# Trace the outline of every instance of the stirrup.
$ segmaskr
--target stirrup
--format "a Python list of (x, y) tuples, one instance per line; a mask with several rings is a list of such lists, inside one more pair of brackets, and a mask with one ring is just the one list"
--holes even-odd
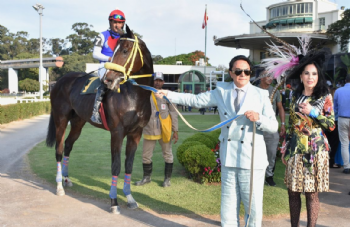
[(102, 123), (99, 113), (93, 113), (93, 114), (90, 119), (91, 121), (97, 124), (102, 124)]

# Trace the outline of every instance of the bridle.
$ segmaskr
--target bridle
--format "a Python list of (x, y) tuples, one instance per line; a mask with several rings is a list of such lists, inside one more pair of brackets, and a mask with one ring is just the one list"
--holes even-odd
[[(107, 70), (111, 70), (123, 73), (124, 76), (122, 81), (118, 84), (123, 84), (129, 80), (132, 79), (142, 78), (147, 77), (151, 77), (154, 75), (152, 74), (135, 75), (133, 77), (131, 74), (137, 54), (138, 53), (139, 53), (142, 65), (141, 68), (144, 64), (143, 57), (142, 51), (141, 51), (138, 39), (136, 35), (134, 39), (128, 38), (120, 38), (120, 40), (125, 40), (129, 41), (134, 42), (133, 47), (129, 56), (124, 66), (114, 63), (112, 63), (113, 60), (118, 48), (115, 49), (111, 62), (106, 62), (104, 66)], [(116, 82), (113, 82), (112, 90), (114, 87)], [(118, 93), (120, 92), (120, 88), (118, 86)], [(128, 63), (129, 67), (127, 68)], [(108, 71), (107, 71), (105, 75), (106, 75)]]

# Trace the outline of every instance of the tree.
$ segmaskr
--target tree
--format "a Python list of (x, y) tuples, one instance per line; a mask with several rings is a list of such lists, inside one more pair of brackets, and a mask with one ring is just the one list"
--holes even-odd
[(26, 79), (19, 81), (19, 86), (20, 90), (28, 92), (34, 92), (39, 91), (39, 86), (40, 86), (38, 81), (32, 79), (26, 78)]
[(330, 24), (327, 30), (327, 34), (330, 39), (336, 42), (340, 45), (342, 53), (343, 52), (348, 52), (348, 47), (350, 36), (350, 9), (346, 9), (342, 14), (342, 19), (335, 22), (335, 23)]
[(163, 57), (160, 55), (152, 55), (152, 59), (154, 64), (155, 64), (159, 61), (163, 60)]
[(143, 35), (142, 35), (138, 33), (133, 30), (131, 30), (134, 35), (141, 39), (143, 38)]
[(204, 52), (197, 50), (193, 52), (192, 53), (190, 57), (190, 60), (194, 66), (197, 60), (198, 62), (200, 58), (202, 58), (208, 62), (209, 58), (207, 56), (205, 59), (205, 55)]
[(47, 44), (50, 45), (50, 50), (49, 48), (48, 53), (52, 54), (53, 55), (59, 56), (65, 51), (67, 42), (65, 39), (53, 38), (48, 40)]
[(94, 41), (96, 37), (99, 33), (90, 29), (90, 28), (94, 27), (93, 26), (86, 23), (76, 23), (72, 25), (72, 31), (73, 29), (76, 33), (77, 34), (72, 34), (66, 37), (71, 44), (71, 51), (82, 55), (86, 55), (90, 53), (92, 53), (94, 45)]
[[(192, 52), (188, 54), (183, 54), (175, 56), (171, 56), (164, 58), (161, 60), (157, 61), (157, 64), (168, 65), (175, 65), (176, 63), (176, 61), (182, 61), (182, 64), (185, 65), (195, 65), (196, 61), (197, 61), (201, 58), (204, 58), (204, 53), (201, 51), (195, 50), (197, 51)], [(207, 61), (209, 60), (208, 56), (207, 58), (206, 56)], [(210, 65), (209, 62), (208, 65)]]
[[(55, 80), (69, 72), (75, 71), (76, 72), (85, 72), (86, 67), (86, 63), (98, 63), (98, 61), (94, 59), (93, 60), (92, 53), (85, 55), (81, 55), (77, 53), (73, 53), (70, 55), (62, 55), (63, 58), (65, 63), (62, 68), (52, 68), (51, 74), (50, 78), (50, 82), (51, 81)], [(55, 76), (55, 78), (52, 78), (51, 76)]]
[(216, 69), (217, 71), (221, 71), (228, 72), (228, 67), (224, 66), (226, 65), (221, 64), (220, 63)]

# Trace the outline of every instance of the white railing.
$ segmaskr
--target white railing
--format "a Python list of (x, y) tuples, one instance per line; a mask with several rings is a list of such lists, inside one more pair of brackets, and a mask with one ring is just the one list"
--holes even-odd
[(50, 101), (50, 99), (48, 98), (44, 98), (41, 100), (36, 98), (32, 99), (27, 99), (20, 97), (22, 98), (17, 97), (11, 98), (6, 98), (0, 97), (0, 105), (6, 105), (20, 103), (28, 103), (35, 102)]

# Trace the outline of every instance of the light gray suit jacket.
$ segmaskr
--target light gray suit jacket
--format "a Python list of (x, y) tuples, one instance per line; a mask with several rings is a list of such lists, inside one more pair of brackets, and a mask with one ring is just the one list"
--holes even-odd
[[(233, 87), (233, 82), (227, 83), (217, 83), (217, 88), (209, 92), (201, 93), (197, 95), (173, 92), (169, 92), (167, 97), (174, 103), (200, 108), (212, 106), (217, 106), (219, 111), (221, 121), (229, 119), (242, 114), (249, 110), (259, 113), (261, 125), (257, 127), (255, 138), (254, 169), (265, 169), (268, 165), (265, 142), (263, 136), (263, 131), (273, 133), (278, 131), (278, 124), (271, 104), (269, 100), (269, 95), (267, 91), (248, 84), (248, 90), (245, 98), (238, 113), (236, 113), (233, 104), (233, 97), (231, 91)], [(251, 169), (251, 153), (252, 149), (253, 123), (244, 116), (237, 120), (221, 128), (221, 133), (219, 138), (220, 142), (220, 154), (221, 164), (227, 167), (236, 167), (246, 169)]]

